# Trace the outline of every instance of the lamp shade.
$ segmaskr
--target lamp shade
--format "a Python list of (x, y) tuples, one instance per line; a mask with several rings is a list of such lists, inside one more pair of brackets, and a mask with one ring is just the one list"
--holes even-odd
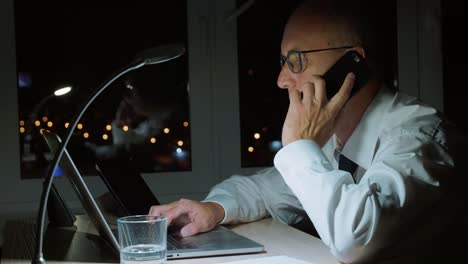
[(54, 90), (54, 95), (56, 96), (60, 96), (64, 95), (68, 93), (72, 90), (72, 87), (71, 86), (67, 86), (67, 87), (60, 88), (55, 91)]
[(185, 47), (180, 44), (170, 44), (164, 45), (154, 47), (143, 51), (137, 54), (135, 58), (134, 62), (139, 63), (143, 62), (145, 64), (143, 65), (157, 64), (172, 60), (181, 56), (185, 53)]

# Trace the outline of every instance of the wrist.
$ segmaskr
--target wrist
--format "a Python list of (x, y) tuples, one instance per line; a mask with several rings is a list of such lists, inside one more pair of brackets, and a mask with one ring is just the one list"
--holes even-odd
[(213, 202), (205, 202), (206, 206), (207, 204), (210, 210), (213, 214), (216, 224), (218, 224), (223, 220), (225, 216), (225, 212), (223, 206), (222, 207), (219, 203)]

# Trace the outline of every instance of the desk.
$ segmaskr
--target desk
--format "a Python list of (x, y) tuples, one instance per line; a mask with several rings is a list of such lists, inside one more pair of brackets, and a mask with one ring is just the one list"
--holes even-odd
[[(263, 220), (231, 227), (233, 231), (250, 238), (264, 245), (266, 252), (253, 254), (228, 256), (173, 260), (168, 261), (169, 264), (207, 264), (220, 263), (244, 259), (280, 255), (285, 255), (311, 262), (324, 264), (329, 263), (338, 263), (321, 240), (288, 226), (268, 218)], [(85, 216), (78, 216), (74, 228), (63, 228), (69, 232), (60, 233), (60, 238), (48, 229), (44, 249), (47, 263), (56, 263), (65, 262), (60, 260), (65, 260), (69, 263), (118, 263), (118, 259), (111, 255), (105, 253), (107, 245), (98, 242), (98, 236), (91, 223)], [(26, 245), (34, 242), (34, 223), (31, 219), (31, 221), (9, 221), (5, 227), (5, 242), (3, 248), (2, 264), (18, 263), (30, 263), (31, 256), (34, 247)], [(90, 250), (95, 253), (87, 253), (85, 257), (83, 253)], [(51, 252), (50, 247), (56, 249)]]

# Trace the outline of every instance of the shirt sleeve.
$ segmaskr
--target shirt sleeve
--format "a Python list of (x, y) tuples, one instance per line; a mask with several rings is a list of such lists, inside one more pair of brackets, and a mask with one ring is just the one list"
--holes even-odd
[(397, 133), (399, 135), (382, 140), (372, 163), (359, 183), (355, 184), (350, 173), (334, 168), (316, 143), (310, 140), (300, 140), (289, 144), (279, 151), (275, 157), (274, 162), (287, 184), (298, 198), (314, 224), (321, 238), (335, 256), (343, 262), (353, 262), (366, 259), (378, 250), (394, 242), (393, 234), (401, 233), (406, 224), (414, 221), (414, 217), (435, 203), (440, 197), (439, 183), (434, 175), (448, 175), (452, 167), (450, 159), (443, 148), (429, 137), (421, 134)]
[(301, 205), (290, 189), (285, 183), (278, 171), (273, 167), (264, 169), (251, 176), (245, 176), (235, 175), (213, 187), (203, 202), (215, 202), (221, 205), (225, 211), (225, 216), (220, 224), (247, 222), (254, 221), (269, 216), (281, 222), (289, 224), (298, 222), (304, 217), (305, 213)]

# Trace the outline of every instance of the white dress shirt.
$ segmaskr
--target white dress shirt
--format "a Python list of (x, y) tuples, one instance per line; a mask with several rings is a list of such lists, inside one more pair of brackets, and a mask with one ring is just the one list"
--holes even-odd
[[(322, 240), (340, 261), (351, 262), (378, 259), (401, 263), (409, 261), (421, 261), (421, 256), (433, 249), (439, 236), (450, 226), (460, 205), (457, 201), (457, 175), (455, 167), (455, 155), (463, 140), (459, 138), (452, 139), (453, 131), (433, 108), (423, 105), (414, 98), (382, 88), (369, 106), (356, 129), (340, 152), (334, 135), (322, 149), (312, 140), (300, 140), (290, 143), (279, 151), (273, 161), (281, 176), (272, 167), (249, 177), (234, 176), (214, 187), (205, 200), (220, 203), (225, 209), (224, 223), (255, 220), (270, 215), (284, 223), (294, 223), (301, 220), (303, 209), (313, 222)], [(353, 177), (346, 171), (338, 170), (338, 157), (340, 153), (357, 164), (358, 168)]]

